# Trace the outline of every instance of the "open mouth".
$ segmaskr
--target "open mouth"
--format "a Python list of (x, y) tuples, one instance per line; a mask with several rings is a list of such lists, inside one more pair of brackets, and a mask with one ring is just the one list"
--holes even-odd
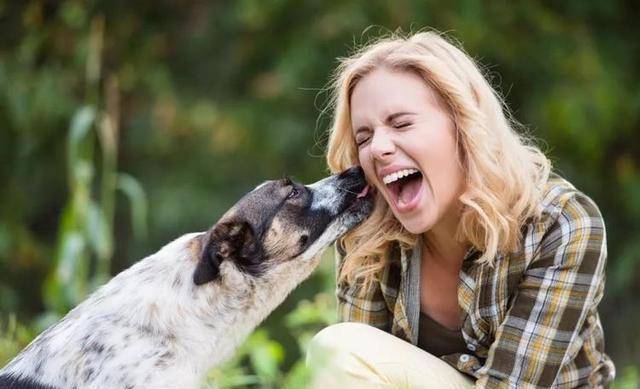
[(399, 211), (407, 211), (411, 209), (416, 205), (421, 193), (423, 175), (419, 170), (412, 168), (406, 169), (387, 175), (383, 179), (391, 198)]

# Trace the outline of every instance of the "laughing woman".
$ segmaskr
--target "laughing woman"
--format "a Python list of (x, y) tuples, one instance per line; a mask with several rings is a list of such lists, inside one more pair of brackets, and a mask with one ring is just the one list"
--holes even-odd
[(371, 186), (376, 190), (376, 208), (370, 218), (338, 242), (337, 293), (340, 323), (324, 329), (312, 339), (306, 361), (314, 368), (316, 388), (334, 383), (341, 387), (560, 387), (564, 388), (608, 386), (614, 376), (614, 366), (604, 351), (603, 333), (597, 307), (603, 295), (606, 254), (605, 224), (595, 202), (552, 171), (549, 160), (530, 140), (517, 133), (504, 105), (471, 58), (437, 33), (429, 32), (380, 40), (342, 61), (337, 73), (335, 115), (326, 157), (331, 170), (337, 172), (354, 165), (361, 165)]

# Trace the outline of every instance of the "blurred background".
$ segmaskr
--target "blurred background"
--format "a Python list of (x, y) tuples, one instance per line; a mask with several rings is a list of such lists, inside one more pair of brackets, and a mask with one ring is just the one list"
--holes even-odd
[[(326, 175), (323, 153), (331, 112), (324, 112), (329, 96), (326, 87), (338, 57), (348, 55), (352, 48), (398, 27), (408, 32), (431, 26), (462, 42), (467, 52), (485, 66), (493, 85), (504, 95), (516, 118), (526, 125), (552, 159), (556, 170), (597, 201), (607, 223), (609, 256), (606, 295), (600, 307), (606, 338), (606, 349), (618, 367), (617, 387), (637, 388), (640, 381), (640, 44), (640, 3), (633, 1), (582, 2), (500, 1), (292, 1), (4, 1), (0, 0), (0, 367), (40, 332), (110, 277), (183, 233), (205, 230), (244, 193), (262, 181), (289, 175), (306, 183)], [(335, 321), (333, 263), (329, 252), (319, 271), (297, 289), (251, 337), (232, 361), (209, 374), (208, 387), (303, 387), (307, 374), (301, 362), (305, 343), (314, 332)]]

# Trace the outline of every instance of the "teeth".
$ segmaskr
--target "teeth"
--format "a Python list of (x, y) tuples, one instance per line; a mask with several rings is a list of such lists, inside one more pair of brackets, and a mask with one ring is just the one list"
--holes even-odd
[(387, 175), (383, 177), (383, 181), (385, 185), (387, 185), (398, 180), (399, 179), (410, 175), (418, 172), (418, 170), (416, 169), (410, 168), (412, 169), (406, 169), (395, 172)]

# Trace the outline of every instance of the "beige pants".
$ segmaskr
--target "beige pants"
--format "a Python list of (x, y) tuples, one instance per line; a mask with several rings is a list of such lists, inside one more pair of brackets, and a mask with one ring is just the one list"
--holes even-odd
[(310, 343), (307, 354), (307, 363), (313, 374), (311, 387), (322, 389), (345, 388), (470, 388), (474, 386), (472, 379), (462, 374), (445, 362), (421, 349), (383, 331), (361, 323), (339, 323), (328, 327), (316, 334)]

